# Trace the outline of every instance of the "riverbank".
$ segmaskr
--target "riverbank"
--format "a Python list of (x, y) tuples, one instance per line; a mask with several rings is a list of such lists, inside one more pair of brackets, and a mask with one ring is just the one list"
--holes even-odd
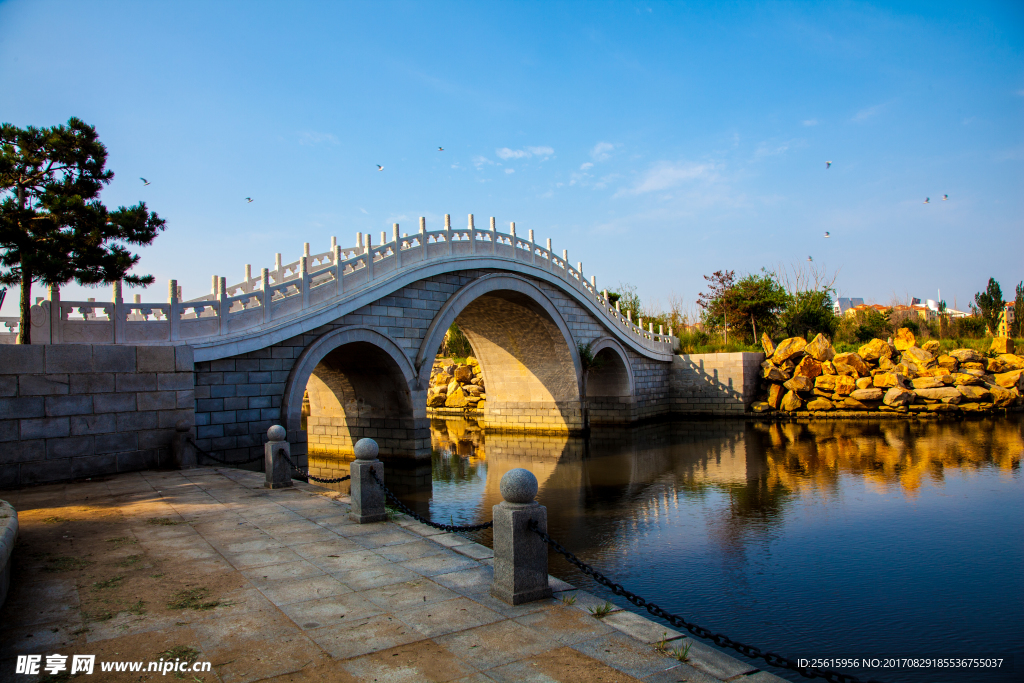
[[(4, 493), (19, 513), (21, 531), (11, 593), (0, 614), (0, 664), (6, 680), (20, 654), (93, 654), (100, 662), (175, 659), (212, 663), (211, 671), (187, 674), (197, 681), (353, 681), (376, 680), (457, 681), (601, 680), (618, 683), (690, 680), (778, 683), (784, 680), (615, 606), (601, 619), (589, 612), (604, 601), (552, 578), (556, 598), (510, 607), (488, 595), (492, 574), (490, 549), (457, 535), (442, 533), (397, 514), (392, 521), (360, 525), (348, 519), (348, 496), (298, 482), (290, 489), (264, 490), (263, 475), (240, 470), (204, 468), (169, 472), (143, 471), (70, 484), (34, 486)], [(159, 680), (159, 673), (121, 674), (122, 680)], [(687, 649), (686, 663), (665, 654)]]

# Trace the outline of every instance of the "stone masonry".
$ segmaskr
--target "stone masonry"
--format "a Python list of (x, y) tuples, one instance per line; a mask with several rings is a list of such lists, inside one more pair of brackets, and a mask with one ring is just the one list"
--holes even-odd
[(166, 466), (170, 458), (170, 442), (177, 423), (184, 419), (190, 426), (194, 421), (193, 360), (191, 347), (148, 347), (70, 344), (66, 345), (0, 345), (0, 460), (0, 488), (10, 488), (34, 483), (79, 478)]

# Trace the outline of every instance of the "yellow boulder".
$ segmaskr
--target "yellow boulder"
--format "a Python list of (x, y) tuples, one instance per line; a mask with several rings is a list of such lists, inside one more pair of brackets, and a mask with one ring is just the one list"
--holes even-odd
[(1012, 339), (1008, 337), (1002, 337), (996, 336), (993, 341), (989, 351), (998, 354), (1014, 354), (1015, 350), (1014, 343)]
[(841, 363), (851, 367), (855, 370), (858, 375), (862, 376), (866, 376), (870, 374), (870, 369), (862, 355), (858, 353), (849, 352), (838, 354), (833, 358), (833, 363)]
[(807, 344), (803, 338), (798, 337), (784, 339), (776, 348), (772, 356), (772, 361), (778, 365), (802, 352)]
[(874, 339), (859, 348), (858, 354), (864, 361), (871, 362), (877, 362), (883, 358), (890, 358), (892, 354), (892, 349), (885, 341), (878, 339)]
[(767, 334), (763, 334), (761, 340), (761, 344), (767, 359), (768, 358), (771, 358), (775, 351), (775, 346), (771, 339)]
[(813, 340), (806, 345), (803, 353), (820, 362), (831, 360), (835, 355), (835, 351), (831, 344), (825, 336), (820, 333), (815, 336)]
[(801, 376), (813, 379), (822, 374), (821, 364), (811, 356), (805, 356), (794, 370), (794, 376)]
[(893, 339), (893, 343), (897, 351), (904, 351), (912, 347), (916, 346), (916, 340), (914, 334), (907, 328), (903, 327), (898, 329), (895, 334)]

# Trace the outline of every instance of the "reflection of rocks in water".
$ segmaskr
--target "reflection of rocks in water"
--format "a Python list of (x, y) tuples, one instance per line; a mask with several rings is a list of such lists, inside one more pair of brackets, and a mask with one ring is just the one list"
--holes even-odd
[(477, 459), (485, 459), (486, 455), (484, 447), (483, 431), (475, 420), (459, 417), (444, 419), (432, 419), (430, 425), (432, 450)]
[(792, 491), (813, 490), (837, 490), (840, 474), (856, 474), (884, 491), (898, 486), (905, 494), (914, 495), (924, 481), (941, 482), (947, 470), (967, 470), (993, 467), (1008, 472), (1019, 468), (1024, 442), (1019, 423), (994, 418), (974, 421), (941, 422), (891, 421), (868, 422), (858, 421), (842, 421), (772, 424), (758, 423), (752, 426), (764, 446), (769, 486), (782, 486)]

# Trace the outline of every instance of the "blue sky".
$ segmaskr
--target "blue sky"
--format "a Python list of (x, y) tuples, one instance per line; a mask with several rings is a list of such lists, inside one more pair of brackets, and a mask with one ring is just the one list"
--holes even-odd
[[(837, 274), (838, 293), (886, 303), (895, 297), (942, 298), (961, 307), (994, 276), (1008, 297), (1024, 273), (1024, 5), (1018, 2), (877, 5), (856, 3), (483, 3), (54, 2), (13, 0), (0, 5), (0, 119), (19, 125), (53, 125), (76, 115), (97, 127), (116, 177), (102, 198), (113, 207), (143, 200), (169, 222), (167, 230), (143, 254), (138, 272), (157, 276), (143, 300), (165, 300), (167, 278), (178, 278), (188, 299), (208, 292), (213, 273), (238, 282), (246, 264), (271, 267), (275, 251), (293, 261), (307, 240), (315, 252), (327, 250), (331, 234), (349, 246), (358, 232), (389, 231), (393, 221), (412, 233), (421, 214), (436, 229), (448, 212), (460, 226), (472, 212), (481, 226), (493, 215), (503, 231), (510, 221), (567, 250), (603, 288), (631, 282), (645, 301), (665, 305), (672, 294), (692, 305), (707, 273), (724, 268), (745, 272), (808, 262)], [(88, 290), (69, 285), (63, 296), (109, 298), (109, 289)], [(11, 291), (2, 314), (16, 313), (16, 291)]]

